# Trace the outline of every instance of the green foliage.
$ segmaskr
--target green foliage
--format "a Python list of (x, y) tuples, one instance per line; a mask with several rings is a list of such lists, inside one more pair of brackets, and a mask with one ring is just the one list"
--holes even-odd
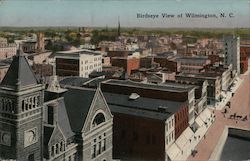
[(99, 30), (94, 30), (92, 33), (91, 43), (97, 45), (99, 42), (104, 41), (115, 41), (116, 37), (117, 37), (117, 33), (112, 31), (111, 29), (111, 31), (105, 30), (97, 31)]

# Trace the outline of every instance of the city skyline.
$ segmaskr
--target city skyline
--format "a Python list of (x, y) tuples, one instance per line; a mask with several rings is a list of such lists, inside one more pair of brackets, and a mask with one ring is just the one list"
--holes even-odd
[[(208, 1), (202, 0), (198, 2), (194, 0), (181, 1), (177, 0), (169, 0), (165, 1), (159, 0), (143, 0), (137, 1), (105, 0), (88, 1), (68, 0), (51, 0), (45, 1), (25, 0), (21, 1), (11, 0), (1, 1), (0, 8), (0, 12), (1, 16), (0, 21), (0, 26), (21, 27), (52, 26), (78, 26), (101, 27), (116, 27), (118, 24), (118, 17), (120, 17), (120, 22), (122, 27), (134, 27), (157, 28), (246, 28), (250, 27), (250, 22), (249, 18), (250, 12), (250, 6), (249, 1), (245, 0), (236, 1), (228, 0), (217, 1), (219, 0)], [(200, 17), (190, 18), (186, 17), (186, 14), (207, 15), (216, 15), (218, 18), (212, 17), (208, 18)], [(138, 18), (137, 14), (147, 14), (158, 15), (158, 18)], [(163, 14), (175, 15), (174, 17), (164, 18)], [(223, 18), (219, 16), (224, 13), (227, 17)], [(183, 14), (181, 18), (176, 17), (181, 14)], [(231, 18), (229, 18), (229, 14), (233, 14)]]

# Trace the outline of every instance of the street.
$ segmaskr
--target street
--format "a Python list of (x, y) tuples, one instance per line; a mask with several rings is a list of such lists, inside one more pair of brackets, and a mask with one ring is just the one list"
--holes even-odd
[[(225, 126), (233, 126), (243, 128), (250, 129), (250, 76), (249, 74), (247, 75), (241, 75), (240, 78), (244, 80), (243, 81), (239, 88), (237, 90), (234, 95), (230, 100), (231, 104), (230, 108), (226, 107), (220, 110), (215, 110), (216, 119), (215, 123), (210, 127), (206, 135), (206, 136), (195, 148), (198, 152), (194, 157), (189, 155), (188, 160), (191, 161), (204, 161), (209, 159), (223, 131)], [(247, 120), (243, 121), (242, 121), (245, 116), (247, 116)], [(227, 113), (225, 114), (224, 115), (225, 108), (227, 108)], [(235, 118), (230, 115), (232, 115), (236, 116)], [(240, 118), (241, 115), (241, 120)]]

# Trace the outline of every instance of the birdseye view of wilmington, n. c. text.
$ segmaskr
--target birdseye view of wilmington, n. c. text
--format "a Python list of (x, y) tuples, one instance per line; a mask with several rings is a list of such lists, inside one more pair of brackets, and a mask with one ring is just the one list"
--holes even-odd
[(250, 161), (250, 1), (246, 0), (134, 0), (31, 0), (0, 0), (0, 161)]

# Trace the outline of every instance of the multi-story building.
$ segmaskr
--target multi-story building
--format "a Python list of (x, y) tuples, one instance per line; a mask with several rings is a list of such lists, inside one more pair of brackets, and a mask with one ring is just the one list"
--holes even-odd
[(8, 42), (6, 38), (0, 37), (0, 44), (7, 44)]
[(49, 51), (47, 52), (42, 52), (30, 54), (28, 55), (28, 59), (33, 61), (32, 62), (32, 63), (37, 64), (39, 64), (48, 63), (49, 57), (49, 56), (53, 53)]
[(5, 43), (7, 44), (3, 43), (1, 44), (0, 42), (0, 59), (3, 59), (10, 58), (16, 54), (17, 46), (15, 43), (9, 43), (11, 44)]
[(176, 58), (176, 61), (180, 63), (180, 72), (189, 73), (197, 73), (201, 72), (204, 68), (205, 66), (210, 64), (210, 60), (207, 57), (201, 56), (197, 57), (182, 57)]
[(102, 57), (101, 53), (97, 51), (85, 50), (73, 50), (71, 51), (65, 51), (57, 52), (55, 56), (56, 70), (56, 74), (59, 76), (73, 76), (88, 77), (91, 72), (95, 71), (99, 72), (102, 71)]
[[(114, 158), (120, 159), (137, 160), (144, 160), (146, 161), (151, 160), (164, 161), (168, 159), (168, 155), (167, 150), (188, 126), (189, 118), (189, 107), (187, 97), (180, 97), (173, 101), (175, 97), (174, 95), (170, 96), (172, 91), (164, 86), (137, 83), (129, 81), (110, 80), (108, 81), (102, 82), (101, 87), (108, 104), (114, 117), (113, 134), (113, 144)], [(186, 94), (179, 92), (181, 96)], [(166, 97), (172, 97), (172, 99)]]
[(46, 90), (43, 83), (38, 82), (31, 69), (26, 58), (22, 54), (18, 53), (14, 58), (8, 71), (0, 85), (0, 114), (1, 118), (0, 127), (0, 160), (35, 161), (39, 161), (43, 160), (54, 161), (65, 160), (70, 161), (108, 161), (112, 160), (112, 130), (113, 118), (102, 93), (99, 89), (95, 89), (77, 88), (69, 87), (68, 90), (61, 89), (55, 75)]
[(212, 73), (194, 74), (181, 73), (175, 76), (177, 81), (183, 81), (188, 82), (192, 84), (194, 82), (202, 81), (206, 81), (208, 82), (207, 89), (207, 104), (210, 105), (215, 105), (216, 103), (221, 101), (221, 93), (222, 89), (221, 80), (221, 76), (217, 75), (219, 74)]
[(245, 73), (248, 69), (248, 60), (250, 56), (250, 41), (249, 44), (241, 44), (240, 47), (240, 63), (241, 73)]
[(231, 35), (232, 36), (224, 36), (223, 40), (224, 42), (224, 62), (227, 66), (228, 65), (232, 64), (233, 68), (237, 73), (238, 74), (240, 74), (240, 37), (235, 36)]
[(129, 57), (126, 58), (122, 57), (113, 57), (111, 61), (112, 66), (121, 67), (122, 67), (127, 74), (130, 75), (133, 70), (136, 70), (140, 68), (140, 60), (139, 58)]

